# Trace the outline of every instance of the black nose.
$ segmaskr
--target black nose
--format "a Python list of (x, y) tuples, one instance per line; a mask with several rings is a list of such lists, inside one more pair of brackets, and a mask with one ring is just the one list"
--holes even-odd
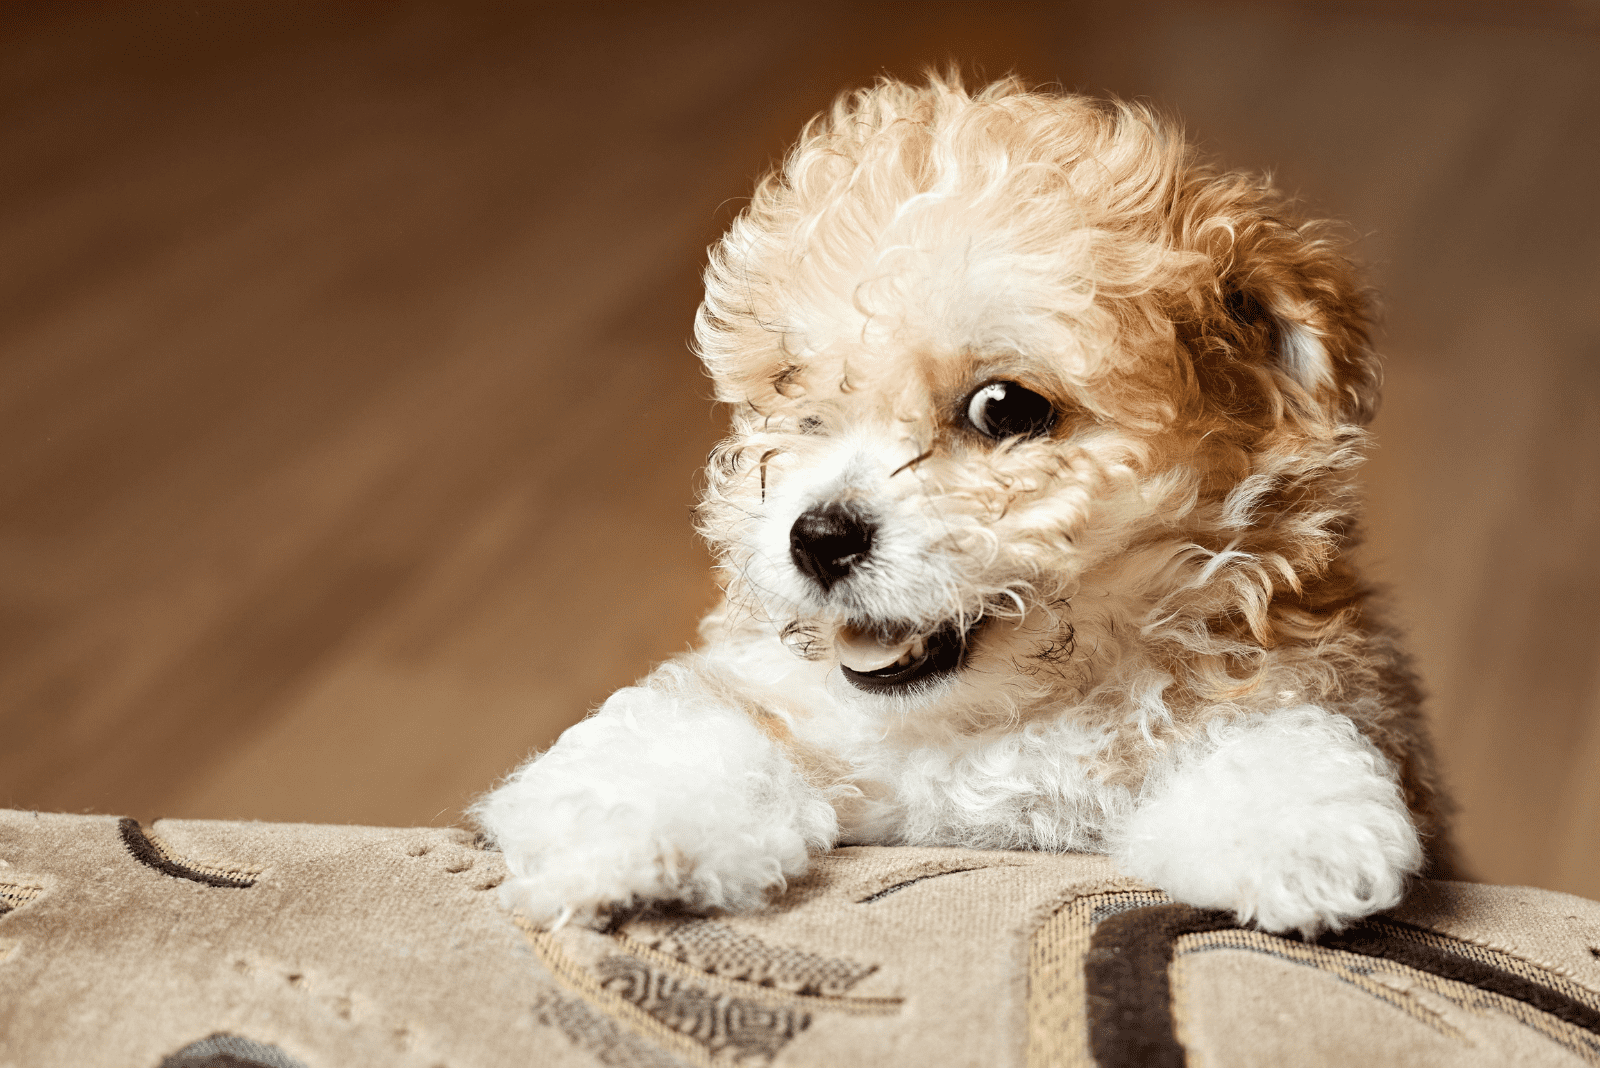
[(790, 535), (790, 555), (796, 567), (819, 584), (826, 591), (846, 576), (868, 556), (873, 545), (874, 526), (869, 518), (850, 504), (830, 502), (805, 511), (793, 524)]

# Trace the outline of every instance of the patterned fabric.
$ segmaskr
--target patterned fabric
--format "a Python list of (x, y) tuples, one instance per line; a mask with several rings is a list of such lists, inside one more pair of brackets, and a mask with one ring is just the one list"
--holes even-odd
[(842, 995), (863, 978), (876, 970), (876, 966), (838, 958), (828, 958), (793, 947), (770, 947), (755, 937), (743, 934), (725, 924), (702, 921), (681, 924), (669, 929), (655, 947), (699, 971), (803, 994), (823, 994)]
[(184, 859), (175, 855), (159, 838), (146, 833), (136, 820), (125, 818), (118, 821), (119, 834), (130, 855), (138, 862), (164, 874), (214, 887), (242, 889), (251, 887), (262, 869), (223, 863), (208, 863)]
[(1311, 943), (1240, 929), (1230, 916), (1186, 907), (1119, 874), (1105, 857), (943, 849), (843, 848), (823, 857), (764, 912), (739, 916), (637, 915), (613, 931), (532, 929), (501, 910), (495, 888), (506, 878), (503, 858), (466, 831), (176, 821), (0, 812), (0, 1064), (6, 1068), (79, 1064), (121, 1068), (488, 1068), (521, 1063), (564, 1068), (662, 1068), (841, 1065), (1066, 1068), (1177, 1065), (1600, 1065), (1600, 904), (1531, 889), (1423, 882), (1399, 910)]
[(1555, 1063), (1559, 1048), (1586, 1064), (1600, 1064), (1600, 992), (1555, 969), (1502, 950), (1392, 920), (1369, 920), (1311, 942), (1240, 928), (1230, 915), (1178, 905), (1155, 891), (1089, 895), (1068, 904), (1034, 934), (1030, 958), (1032, 1037), (1029, 1064), (1129, 1068), (1188, 1064), (1191, 1051), (1208, 1045), (1201, 1017), (1216, 1014), (1214, 977), (1195, 963), (1204, 954), (1259, 955), (1313, 970), (1321, 980), (1333, 980), (1393, 1009), (1445, 1041), (1430, 1043), (1397, 1018), (1379, 1013), (1391, 1034), (1416, 1048), (1413, 1055), (1386, 1063), (1419, 1063), (1430, 1045), (1442, 1064), (1460, 1063), (1482, 1044), (1470, 1017), (1513, 1021), (1550, 1043), (1542, 1051)]
[(277, 1047), (251, 1040), (237, 1035), (218, 1033), (206, 1037), (188, 1045), (162, 1060), (159, 1068), (307, 1068), (304, 1064), (290, 1057)]
[(19, 883), (12, 883), (0, 882), (0, 916), (28, 904), (43, 891), (43, 887)]

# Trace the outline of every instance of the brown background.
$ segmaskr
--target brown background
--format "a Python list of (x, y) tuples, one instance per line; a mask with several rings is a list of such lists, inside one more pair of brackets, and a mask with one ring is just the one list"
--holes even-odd
[(941, 62), (1157, 101), (1232, 166), (1273, 170), (1318, 213), (1349, 219), (1387, 304), (1388, 396), (1371, 465), (1370, 560), (1412, 635), (1471, 860), (1483, 877), (1600, 895), (1600, 26), (1594, 5), (1213, 4), (347, 5), (4, 6), (0, 20), (0, 804), (67, 811), (411, 824), (452, 822), (468, 799), (598, 701), (686, 643), (714, 591), (688, 521), (696, 469), (721, 426), (686, 344), (704, 249), (802, 122), (843, 87)]

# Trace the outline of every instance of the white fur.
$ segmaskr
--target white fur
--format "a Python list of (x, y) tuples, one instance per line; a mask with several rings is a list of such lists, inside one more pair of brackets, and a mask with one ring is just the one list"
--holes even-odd
[(1104, 739), (1067, 720), (1031, 726), (993, 738), (873, 754), (864, 769), (890, 784), (898, 812), (892, 828), (861, 840), (885, 843), (1067, 851), (1103, 850), (1106, 830), (1133, 807), (1128, 789), (1105, 784), (1084, 771), (1087, 762), (1103, 749)]
[(1114, 854), (1128, 872), (1163, 888), (1184, 903), (1235, 911), (1241, 922), (1255, 921), (1268, 930), (1298, 929), (1309, 935), (1324, 927), (1338, 929), (1348, 919), (1398, 904), (1406, 877), (1422, 863), (1417, 837), (1391, 768), (1348, 719), (1309, 705), (1229, 722), (1218, 722), (1146, 780), (1145, 797), (1118, 833)]
[(512, 877), (502, 886), (502, 901), (542, 923), (593, 922), (604, 906), (620, 902), (674, 899), (699, 908), (749, 909), (760, 903), (764, 892), (805, 871), (809, 852), (830, 847), (838, 833), (835, 813), (819, 791), (805, 784), (771, 741), (742, 713), (710, 702), (634, 686), (614, 693), (597, 713), (565, 732), (557, 748), (528, 764), (477, 806), (476, 815), (503, 848)]

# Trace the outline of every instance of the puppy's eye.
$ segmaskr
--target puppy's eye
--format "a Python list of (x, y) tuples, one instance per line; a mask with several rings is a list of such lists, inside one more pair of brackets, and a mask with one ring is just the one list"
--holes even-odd
[(998, 381), (986, 384), (973, 393), (967, 404), (967, 419), (973, 427), (990, 438), (1033, 437), (1049, 433), (1057, 422), (1057, 412), (1046, 398), (1013, 382)]

